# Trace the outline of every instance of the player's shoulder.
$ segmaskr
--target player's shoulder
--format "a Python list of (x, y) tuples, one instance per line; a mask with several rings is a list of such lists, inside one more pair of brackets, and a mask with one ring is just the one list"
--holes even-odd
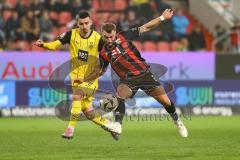
[(79, 33), (80, 29), (78, 28), (73, 28), (68, 32), (75, 33), (75, 32)]
[(93, 34), (92, 35), (96, 36), (99, 40), (101, 38), (101, 36), (97, 31), (93, 30)]

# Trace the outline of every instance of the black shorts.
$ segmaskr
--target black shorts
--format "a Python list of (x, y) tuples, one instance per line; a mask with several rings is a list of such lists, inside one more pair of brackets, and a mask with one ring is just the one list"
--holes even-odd
[(161, 84), (153, 75), (150, 71), (145, 71), (147, 72), (139, 76), (128, 78), (130, 79), (122, 79), (120, 80), (120, 84), (124, 84), (128, 86), (132, 91), (133, 93), (131, 97), (133, 97), (136, 93), (139, 90), (137, 89), (142, 89), (145, 93), (149, 95), (149, 91), (160, 86)]

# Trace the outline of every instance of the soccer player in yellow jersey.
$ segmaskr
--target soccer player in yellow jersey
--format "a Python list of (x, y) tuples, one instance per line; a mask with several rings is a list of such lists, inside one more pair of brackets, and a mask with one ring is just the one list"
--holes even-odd
[(85, 114), (86, 117), (95, 123), (112, 133), (121, 133), (121, 125), (117, 122), (112, 122), (108, 120), (94, 114), (92, 106), (93, 96), (98, 87), (98, 79), (88, 82), (84, 82), (84, 78), (88, 76), (93, 70), (98, 62), (98, 52), (102, 49), (103, 45), (103, 41), (100, 35), (95, 31), (91, 29), (92, 21), (88, 12), (79, 12), (76, 21), (78, 28), (73, 29), (60, 35), (58, 39), (52, 42), (46, 43), (40, 40), (39, 40), (34, 44), (40, 47), (50, 50), (55, 50), (59, 47), (65, 44), (69, 43), (69, 49), (71, 57), (71, 61), (72, 69), (70, 74), (71, 82), (72, 80), (73, 97), (70, 121), (66, 130), (62, 135), (63, 138), (67, 138), (69, 139), (73, 137), (74, 129), (77, 123), (78, 118), (81, 111)]

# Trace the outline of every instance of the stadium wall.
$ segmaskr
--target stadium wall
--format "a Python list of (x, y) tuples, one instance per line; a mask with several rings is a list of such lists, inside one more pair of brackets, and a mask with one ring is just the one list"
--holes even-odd
[[(210, 114), (221, 115), (225, 115), (240, 114), (240, 55), (217, 55), (211, 52), (185, 52), (168, 53), (144, 52), (143, 56), (151, 66), (152, 70), (159, 78), (170, 96), (179, 108), (179, 111), (206, 115)], [(43, 53), (41, 52), (32, 53), (14, 52), (4, 52), (0, 54), (0, 65), (0, 115), (5, 116), (31, 116), (56, 115), (56, 106), (60, 104), (64, 106), (69, 104), (68, 102), (71, 98), (65, 85), (61, 85), (54, 88), (49, 88), (49, 75), (70, 58), (66, 52)], [(145, 93), (140, 91), (133, 99), (126, 102), (128, 114), (145, 113), (161, 113), (162, 107), (152, 98), (147, 97)], [(96, 105), (99, 98), (100, 92), (115, 92), (113, 80), (115, 79), (114, 74), (109, 67), (105, 75), (101, 77), (100, 81), (99, 90), (96, 95)], [(57, 73), (61, 76), (62, 68)], [(69, 81), (65, 76), (64, 80)]]

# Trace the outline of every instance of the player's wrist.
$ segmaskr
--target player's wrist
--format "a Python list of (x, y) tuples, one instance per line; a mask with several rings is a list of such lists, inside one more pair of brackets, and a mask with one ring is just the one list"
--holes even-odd
[(166, 18), (162, 15), (159, 17), (161, 21), (164, 21), (165, 19)]

